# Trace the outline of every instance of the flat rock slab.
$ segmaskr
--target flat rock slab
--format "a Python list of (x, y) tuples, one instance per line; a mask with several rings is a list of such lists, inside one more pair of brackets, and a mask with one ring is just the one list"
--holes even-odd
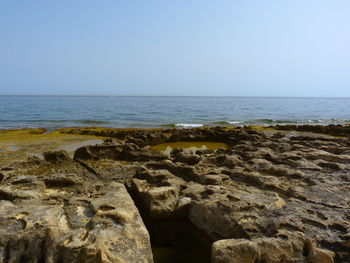
[[(1, 185), (0, 194), (0, 232), (0, 262), (109, 262), (153, 262), (150, 239), (148, 232), (134, 203), (123, 184), (112, 182), (107, 184), (93, 182), (94, 176), (83, 178), (73, 174), (52, 174), (39, 178), (31, 176), (23, 177), (12, 176)], [(88, 189), (88, 193), (81, 190)]]

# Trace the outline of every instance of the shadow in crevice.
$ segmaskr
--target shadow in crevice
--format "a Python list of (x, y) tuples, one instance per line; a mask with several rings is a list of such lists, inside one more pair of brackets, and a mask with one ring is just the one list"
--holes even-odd
[(209, 263), (211, 256), (211, 247), (212, 241), (203, 233), (196, 228), (194, 226), (187, 217), (187, 215), (164, 218), (151, 218), (140, 200), (130, 187), (127, 187), (130, 195), (133, 199), (135, 204), (139, 211), (145, 225), (150, 235), (153, 255), (155, 263)]
[(160, 246), (152, 245), (152, 249), (153, 257), (155, 263), (200, 263), (200, 261), (195, 258), (190, 252), (184, 249), (176, 247), (170, 246)]

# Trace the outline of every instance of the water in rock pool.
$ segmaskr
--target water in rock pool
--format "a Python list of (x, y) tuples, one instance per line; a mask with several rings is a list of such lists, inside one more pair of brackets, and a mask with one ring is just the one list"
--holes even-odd
[(140, 128), (163, 127), (199, 127), (205, 125), (247, 125), (251, 124), (264, 125), (289, 123), (308, 124), (349, 123), (350, 117), (350, 98), (304, 98), (252, 97), (131, 97), (109, 96), (0, 96), (0, 129), (5, 129), (25, 127), (42, 127), (53, 129), (58, 127), (79, 126), (106, 126), (116, 128), (124, 128), (131, 127)]

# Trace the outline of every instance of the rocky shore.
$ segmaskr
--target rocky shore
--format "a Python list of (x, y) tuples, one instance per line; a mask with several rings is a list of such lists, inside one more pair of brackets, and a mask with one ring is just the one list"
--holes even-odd
[[(256, 127), (221, 127), (186, 129), (124, 130), (101, 128), (83, 128), (61, 129), (58, 133), (69, 136), (76, 135), (105, 139), (102, 144), (82, 146), (71, 153), (61, 149), (47, 151), (24, 160), (6, 158), (6, 151), (0, 153), (3, 159), (0, 163), (0, 263), (55, 263), (82, 262), (86, 263), (145, 262), (249, 263), (305, 262), (312, 263), (350, 262), (350, 126), (279, 126), (266, 128)], [(169, 146), (163, 150), (159, 145)]]

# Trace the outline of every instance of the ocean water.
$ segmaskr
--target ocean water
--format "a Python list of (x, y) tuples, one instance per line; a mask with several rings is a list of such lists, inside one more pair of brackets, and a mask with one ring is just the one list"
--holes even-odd
[(225, 125), (262, 125), (285, 124), (337, 124), (350, 123), (350, 98), (289, 98), (267, 97), (134, 97), (112, 96), (0, 96), (0, 129), (7, 129), (27, 127), (44, 127), (50, 129), (62, 127), (85, 126), (101, 126), (118, 128), (191, 127)]

